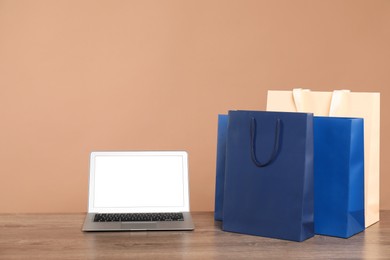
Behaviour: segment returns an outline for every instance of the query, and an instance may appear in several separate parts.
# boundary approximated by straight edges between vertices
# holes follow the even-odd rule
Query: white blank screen
[[[95,173],[94,186],[95,192],[94,207],[103,208],[109,208],[166,207],[182,207],[184,203],[183,157],[175,155],[119,155],[111,156],[104,155],[95,157]]]

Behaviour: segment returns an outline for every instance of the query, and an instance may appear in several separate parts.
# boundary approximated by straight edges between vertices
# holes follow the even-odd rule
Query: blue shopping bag
[[[271,112],[255,111],[229,111],[229,117],[226,152],[226,161],[223,209],[223,230],[241,233],[297,241],[302,241],[314,235],[313,215],[314,211],[313,168],[313,114],[306,113]]]
[[[314,209],[315,233],[318,234],[347,238],[364,230],[365,226],[364,215],[364,140],[363,119],[359,118],[314,117],[314,149],[315,153],[314,168],[314,185],[315,189],[314,196]]]
[[[228,121],[228,115],[218,115],[218,125],[217,148],[216,171],[215,199],[215,205],[214,216],[215,220],[221,221],[223,218],[223,207],[224,185],[225,168],[226,146],[227,129]]]

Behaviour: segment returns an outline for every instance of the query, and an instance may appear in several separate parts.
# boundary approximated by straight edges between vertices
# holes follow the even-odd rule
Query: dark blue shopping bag
[[[297,241],[302,241],[314,235],[313,213],[314,209],[313,202],[314,198],[313,183],[313,115],[308,113],[269,112],[256,111],[229,111],[229,117],[226,154],[226,161],[223,209],[223,230],[240,233]]]
[[[364,230],[365,226],[364,217],[364,146],[363,119],[353,118],[314,117],[314,147],[315,155],[314,172],[315,202],[314,207],[315,233],[319,234],[347,238]]]
[[[215,220],[221,221],[223,218],[223,207],[224,185],[226,149],[226,143],[228,120],[228,115],[218,115],[218,128],[217,147],[216,174],[215,197],[215,207],[214,216]]]

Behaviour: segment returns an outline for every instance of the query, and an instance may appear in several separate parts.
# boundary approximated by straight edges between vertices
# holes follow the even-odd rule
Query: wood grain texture
[[[160,231],[156,232],[104,232],[84,233],[80,230],[84,219],[84,214],[0,214],[0,259],[141,259],[251,259],[255,258],[274,259],[366,259],[390,259],[390,211],[381,211],[381,221],[359,234],[349,239],[318,236],[301,243],[225,232],[221,231],[221,223],[213,221],[213,213],[209,212],[201,213],[192,213],[196,227],[195,231],[173,232]]]

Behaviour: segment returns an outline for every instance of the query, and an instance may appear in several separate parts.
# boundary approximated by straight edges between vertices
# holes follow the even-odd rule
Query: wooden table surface
[[[163,231],[151,232],[99,232],[85,233],[80,230],[84,219],[84,214],[0,214],[0,259],[161,259],[237,259],[241,258],[250,259],[256,258],[273,259],[284,259],[288,258],[297,259],[390,259],[390,211],[381,211],[381,221],[359,234],[349,239],[345,239],[321,236],[317,236],[301,243],[225,232],[221,231],[221,223],[213,221],[213,213],[209,212],[201,213],[193,213],[196,229],[192,231],[172,232]]]

